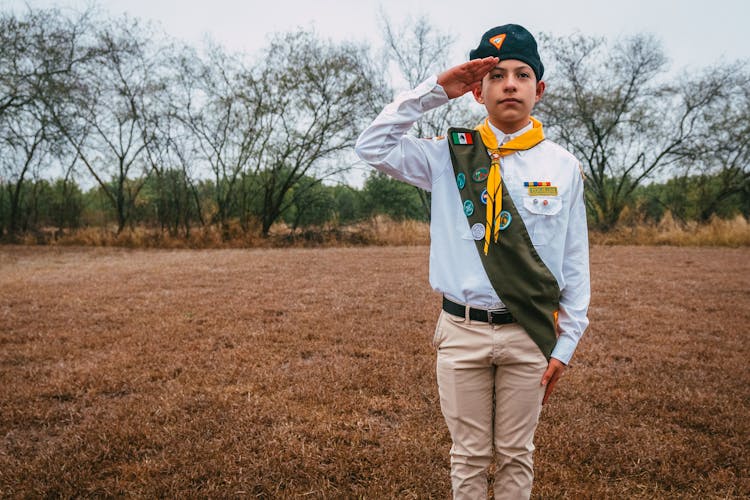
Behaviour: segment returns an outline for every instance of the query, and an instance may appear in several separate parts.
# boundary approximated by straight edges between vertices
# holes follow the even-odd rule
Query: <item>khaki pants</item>
[[[437,350],[437,378],[442,410],[453,442],[451,450],[451,473],[453,497],[457,499],[485,499],[487,494],[487,469],[493,457],[493,444],[496,457],[496,469],[494,487],[495,498],[522,499],[530,497],[533,478],[533,436],[538,421],[544,389],[539,383],[548,363],[538,347],[519,324],[492,325],[451,315],[443,311],[439,318],[433,343]]]

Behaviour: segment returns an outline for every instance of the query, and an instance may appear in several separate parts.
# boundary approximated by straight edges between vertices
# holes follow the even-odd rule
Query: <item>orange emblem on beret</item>
[[[506,37],[506,34],[499,34],[489,39],[489,42],[499,50],[500,50],[501,47]]]

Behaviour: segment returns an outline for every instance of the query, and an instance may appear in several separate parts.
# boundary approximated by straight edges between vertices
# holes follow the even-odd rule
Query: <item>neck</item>
[[[510,135],[515,133],[519,131],[525,127],[530,123],[530,117],[527,117],[522,120],[516,122],[510,123],[506,123],[498,124],[492,117],[488,117],[489,123],[495,128],[501,132],[506,135]]]
[[[492,149],[502,149],[508,154],[512,154],[513,151],[525,150],[529,149],[544,140],[544,134],[541,122],[529,116],[528,129],[512,137],[511,140],[500,146],[498,143],[497,135],[492,124],[486,119],[476,127],[480,134],[483,142],[486,147]],[[517,130],[521,132],[522,128]]]

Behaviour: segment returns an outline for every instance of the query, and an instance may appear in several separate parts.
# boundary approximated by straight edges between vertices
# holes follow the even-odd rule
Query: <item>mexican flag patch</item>
[[[453,132],[452,135],[453,144],[460,145],[469,145],[473,144],[472,134],[468,133]]]

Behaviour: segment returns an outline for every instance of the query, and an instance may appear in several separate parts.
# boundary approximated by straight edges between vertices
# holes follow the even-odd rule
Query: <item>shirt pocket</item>
[[[528,215],[524,220],[528,233],[534,245],[546,245],[553,238],[559,234],[562,223],[562,216],[561,212],[563,205],[563,200],[559,197],[527,196],[523,198],[523,206]]]

